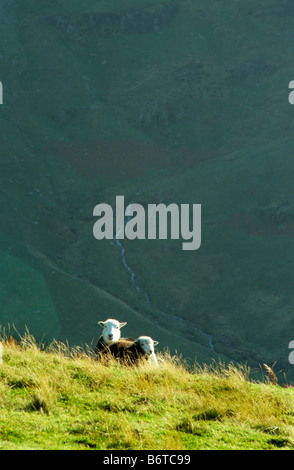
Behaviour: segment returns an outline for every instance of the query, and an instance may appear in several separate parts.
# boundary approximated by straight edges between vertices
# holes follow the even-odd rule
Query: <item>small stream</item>
[[[121,253],[122,262],[124,267],[128,272],[130,276],[131,283],[138,293],[142,293],[142,291],[140,287],[136,282],[135,278],[135,274],[134,272],[128,264],[126,260],[126,251],[120,240],[116,238],[120,233],[122,229],[121,227],[117,232],[114,237],[114,240],[116,244],[119,248]],[[212,335],[206,333],[201,330],[199,330],[201,334],[203,334],[208,340],[209,346],[212,351],[214,351],[213,339]],[[151,304],[149,296],[145,293],[144,295],[146,300],[146,302],[149,308],[151,308]],[[132,217],[127,217],[126,222],[127,223],[130,219]],[[170,314],[168,314],[164,312],[164,314],[168,316]]]
[[[125,249],[120,241],[115,236],[114,239],[118,247],[120,248],[122,261],[123,265],[125,268],[130,274],[130,279],[132,284],[137,291],[140,292],[141,290],[140,288],[135,281],[135,275],[133,271],[127,263],[125,255]]]

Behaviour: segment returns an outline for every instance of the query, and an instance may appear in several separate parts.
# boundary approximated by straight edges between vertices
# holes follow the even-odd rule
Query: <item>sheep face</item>
[[[154,355],[154,345],[155,347],[158,343],[158,342],[147,336],[140,336],[135,342],[135,343],[140,345],[140,346],[144,352],[146,357],[151,357],[149,356]]]
[[[105,321],[99,321],[98,324],[103,327],[102,336],[106,344],[110,344],[115,341],[117,341],[120,339],[121,333],[120,329],[124,326],[126,325],[126,321],[121,323],[116,320],[112,319],[109,319]]]

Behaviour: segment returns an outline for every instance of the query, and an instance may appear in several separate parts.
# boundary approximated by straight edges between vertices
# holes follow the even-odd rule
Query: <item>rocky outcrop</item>
[[[161,31],[170,24],[178,12],[178,7],[176,4],[169,2],[165,2],[147,7],[139,8],[132,8],[124,10],[119,13],[91,13],[83,16],[86,21],[101,34],[119,32],[131,34],[143,34]]]
[[[262,208],[257,209],[253,209],[251,212],[260,219],[265,222],[268,222],[276,224],[283,224],[288,223],[294,221],[294,199],[290,199],[279,202],[273,202]]]
[[[167,76],[162,79],[168,83],[172,83],[172,90],[166,93],[156,97],[152,97],[144,102],[139,117],[139,124],[141,128],[153,130],[168,126],[181,120],[186,117],[191,105],[202,98],[206,74],[204,67],[201,63],[191,61],[170,71]]]
[[[179,92],[174,92],[162,97],[156,101],[151,100],[145,103],[142,111],[139,118],[140,126],[147,129],[155,129],[168,126],[173,123],[181,119],[185,116],[187,108],[187,101],[186,96]]]
[[[46,19],[50,22],[55,25],[60,32],[66,35],[72,36],[77,35],[83,31],[90,32],[96,32],[102,35],[107,35],[116,33],[137,34],[157,33],[162,31],[168,26],[178,13],[179,7],[175,2],[164,2],[139,8],[131,8],[122,10],[118,13],[106,12],[97,12],[93,11],[79,15],[51,17]]]

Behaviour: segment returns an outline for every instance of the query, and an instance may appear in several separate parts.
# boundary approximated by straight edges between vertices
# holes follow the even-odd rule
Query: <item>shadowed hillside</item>
[[[229,1],[194,2],[190,0],[170,1],[120,0],[78,2],[74,0],[46,2],[3,0],[0,9],[1,75],[4,91],[4,103],[0,108],[1,134],[1,167],[0,294],[2,303],[0,325],[13,325],[20,334],[27,328],[38,338],[68,340],[71,344],[94,343],[100,333],[97,321],[112,317],[128,322],[127,335],[148,334],[160,342],[159,346],[205,363],[218,358],[245,363],[258,370],[260,362],[269,364],[293,381],[293,368],[288,361],[288,344],[294,337],[293,257],[294,211],[293,199],[294,109],[288,102],[288,83],[293,77],[293,3],[287,0]],[[100,201],[114,206],[116,195],[124,195],[127,203],[202,204],[202,246],[196,252],[183,252],[180,240],[97,241],[93,236],[93,209]]]

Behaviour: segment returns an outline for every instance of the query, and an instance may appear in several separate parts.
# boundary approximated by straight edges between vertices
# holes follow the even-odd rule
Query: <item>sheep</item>
[[[98,341],[94,350],[95,354],[99,356],[106,351],[108,346],[113,342],[119,340],[121,336],[121,328],[126,325],[127,322],[119,322],[113,319],[108,319],[105,321],[99,321],[98,324],[103,327],[102,333],[98,340]]]
[[[140,361],[144,360],[154,364],[157,366],[158,364],[154,349],[158,342],[147,336],[141,336],[134,341],[123,339],[114,342],[108,346],[108,350],[109,354],[120,362],[128,365],[133,364],[137,365]]]

